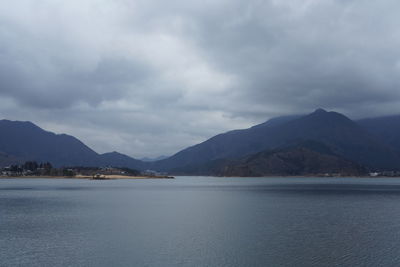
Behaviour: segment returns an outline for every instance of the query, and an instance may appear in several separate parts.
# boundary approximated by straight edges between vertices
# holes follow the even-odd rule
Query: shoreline
[[[72,179],[85,180],[106,180],[129,179],[175,179],[175,176],[135,176],[113,175],[106,175],[99,178],[95,178],[92,176],[80,175],[70,177],[72,176],[0,176],[0,180],[3,179],[69,179],[74,180]],[[307,179],[318,178],[347,178],[358,179],[356,178],[363,179],[368,178],[372,179],[391,178],[400,178],[400,176],[277,176],[220,176],[198,175],[177,175],[181,177],[187,176],[185,177],[209,177],[234,179],[239,178],[280,178],[284,179],[289,178]]]
[[[106,175],[99,178],[93,178],[93,176],[90,176],[79,175],[75,176],[24,176],[0,176],[0,179],[68,179],[75,180],[73,179],[84,180],[108,180],[127,179],[173,179],[176,177],[170,176],[134,176],[112,175]]]

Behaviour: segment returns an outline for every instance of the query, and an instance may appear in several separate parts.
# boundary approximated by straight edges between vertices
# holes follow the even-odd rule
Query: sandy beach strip
[[[26,179],[24,178],[31,179],[88,179],[101,180],[128,179],[174,179],[174,177],[170,176],[136,176],[114,175],[103,175],[99,178],[94,179],[93,176],[79,175],[75,175],[77,176],[0,176],[0,179]]]

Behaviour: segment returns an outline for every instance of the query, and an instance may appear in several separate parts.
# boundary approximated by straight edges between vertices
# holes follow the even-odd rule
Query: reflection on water
[[[173,180],[115,180],[111,181],[28,179],[0,179],[0,265],[52,266],[284,266],[395,266],[400,264],[400,180],[392,179],[276,178],[229,178],[179,177]]]

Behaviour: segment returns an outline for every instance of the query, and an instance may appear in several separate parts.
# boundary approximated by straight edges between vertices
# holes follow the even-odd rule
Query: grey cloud
[[[400,57],[399,2],[392,0],[375,2],[330,0],[326,1],[306,0],[276,1],[240,0],[186,1],[176,0],[165,2],[157,0],[113,1],[96,0],[59,2],[24,0],[20,3],[0,3],[0,104],[0,115],[12,119],[31,120],[52,130],[74,134],[100,152],[116,150],[138,157],[170,154],[225,130],[246,127],[280,114],[305,113],[319,107],[337,110],[356,118],[400,112]]]
[[[398,51],[399,39],[394,37],[400,32],[395,26],[397,19],[396,12],[390,11],[382,18],[381,13],[374,11],[383,7],[396,11],[400,7],[395,1],[385,1],[378,4],[367,4],[363,1],[327,1],[323,2],[309,1],[310,5],[305,11],[299,13],[300,2],[289,8],[285,8],[271,1],[248,1],[247,8],[206,21],[200,40],[220,68],[233,73],[240,78],[241,101],[245,96],[252,104],[261,101],[266,103],[278,101],[282,106],[289,105],[296,109],[303,108],[311,109],[316,105],[338,108],[351,104],[385,103],[399,97],[398,64],[400,55]]]
[[[102,58],[92,69],[86,70],[75,70],[77,64],[79,68],[80,62],[75,62],[71,65],[67,65],[57,62],[50,66],[41,66],[48,62],[37,62],[34,67],[28,65],[33,63],[26,58],[20,62],[13,62],[13,57],[8,56],[0,65],[0,94],[11,96],[21,103],[41,108],[67,108],[77,102],[85,102],[91,105],[96,105],[105,100],[116,99],[123,98],[127,91],[132,90],[136,90],[152,73],[152,69],[140,62],[122,58]]]

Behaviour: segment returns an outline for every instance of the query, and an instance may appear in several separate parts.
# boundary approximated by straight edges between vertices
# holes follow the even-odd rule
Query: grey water
[[[342,178],[228,178],[206,177],[177,177],[176,179],[99,181],[58,179],[0,179],[0,266],[400,266],[400,180],[394,179]]]

